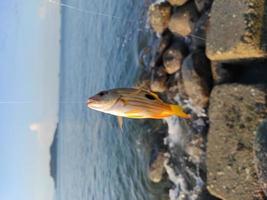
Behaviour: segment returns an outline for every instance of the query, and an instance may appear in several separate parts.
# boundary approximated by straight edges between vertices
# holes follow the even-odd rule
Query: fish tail
[[[190,119],[191,117],[191,115],[187,114],[183,111],[182,107],[181,107],[177,105],[170,105],[171,110],[175,116],[176,114],[176,116],[181,118]]]

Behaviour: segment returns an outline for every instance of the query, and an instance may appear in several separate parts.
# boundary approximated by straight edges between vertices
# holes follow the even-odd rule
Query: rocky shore
[[[151,163],[149,175],[152,182],[159,183],[168,179],[172,182],[169,190],[169,199],[207,199],[241,200],[266,199],[267,191],[267,136],[265,121],[267,114],[267,45],[266,18],[267,3],[263,0],[246,0],[242,1],[224,0],[168,0],[150,5],[148,12],[148,22],[158,38],[151,57],[141,78],[141,85],[157,93],[166,101],[180,104],[193,116],[192,120],[168,119],[164,122],[168,124],[168,133],[164,140],[165,147]]]

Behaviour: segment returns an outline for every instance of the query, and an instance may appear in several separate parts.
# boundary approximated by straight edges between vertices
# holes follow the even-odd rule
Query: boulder
[[[265,197],[267,198],[267,120],[265,119],[259,127],[256,134],[255,141],[254,145],[256,170],[262,191],[265,193]]]
[[[156,4],[152,4],[149,8],[148,12],[149,22],[153,30],[157,33],[163,33],[163,32],[168,26],[171,14],[171,6],[170,4],[166,2],[161,2],[163,3]]]
[[[195,24],[194,28],[191,34],[190,35],[191,41],[190,48],[193,50],[201,48],[205,48],[206,36],[207,29],[208,25],[208,20],[209,18],[208,13],[206,13],[202,15]]]
[[[165,69],[168,74],[172,74],[176,72],[181,68],[182,62],[183,59],[188,52],[187,47],[184,42],[180,40],[174,43],[164,52],[163,57],[163,62]]]
[[[185,92],[187,95],[191,100],[194,106],[201,108],[206,108],[208,104],[210,91],[211,89],[212,83],[212,79],[209,60],[206,58],[205,54],[202,50],[198,50],[193,52],[186,57],[183,62],[181,73],[182,71],[182,76],[183,84]]]
[[[264,15],[265,11],[264,0],[245,0],[241,1],[225,0],[214,0],[210,15],[210,24],[207,32],[206,51],[208,57],[212,60],[220,60],[220,61],[263,57],[267,55],[266,51],[263,49],[266,49],[266,30],[265,26],[267,17]]]
[[[221,199],[232,200],[242,199],[243,200],[250,200],[254,199],[254,191],[259,188],[254,162],[253,145],[257,128],[262,120],[266,115],[266,97],[267,87],[263,85],[222,84],[214,87],[211,93],[208,112],[210,122],[210,126],[208,134],[207,153],[207,180],[208,190],[213,194]]]
[[[229,82],[233,79],[233,74],[231,74],[231,72],[226,68],[224,64],[219,62],[213,61],[211,63],[211,68],[213,80],[214,85],[215,84],[220,84],[224,83]]]
[[[167,87],[165,83],[166,79],[165,81],[165,78],[161,77],[160,78],[152,80],[150,84],[151,84],[150,86],[150,90],[154,92],[157,92],[162,93],[166,91]]]
[[[205,11],[210,8],[213,1],[214,0],[194,0],[196,7],[198,11],[199,12],[201,13]]]
[[[169,3],[173,6],[179,6],[183,5],[190,0],[168,0]]]
[[[158,183],[163,180],[164,175],[166,172],[164,166],[165,157],[163,152],[159,152],[155,160],[150,164],[149,173],[149,178],[152,182],[157,183]]]
[[[164,70],[163,66],[158,66],[160,67],[155,67],[151,72],[151,79],[150,86],[150,90],[154,92],[158,92],[161,93],[166,91],[167,89],[167,83],[166,85],[167,77],[166,72]]]
[[[167,30],[163,32],[159,40],[153,49],[156,49],[154,58],[152,58],[150,66],[154,67],[157,66],[163,65],[163,60],[162,58],[163,54],[166,50],[171,44],[173,38],[173,34],[167,29]]]
[[[185,36],[189,35],[192,31],[194,27],[194,23],[196,22],[198,18],[198,14],[196,10],[195,6],[193,2],[191,2],[181,7],[178,7],[174,12],[171,17],[168,27],[170,30],[172,32],[177,35]]]

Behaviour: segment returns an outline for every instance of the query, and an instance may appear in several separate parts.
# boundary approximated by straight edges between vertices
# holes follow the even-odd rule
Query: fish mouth
[[[92,108],[95,104],[97,101],[95,98],[92,97],[88,99],[87,102],[87,106],[90,108]]]

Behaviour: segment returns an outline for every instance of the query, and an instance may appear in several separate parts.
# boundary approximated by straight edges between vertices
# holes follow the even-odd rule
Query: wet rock
[[[150,65],[153,66],[158,66],[163,65],[163,60],[162,58],[163,54],[166,50],[171,44],[171,42],[173,38],[173,36],[169,30],[167,28],[167,30],[163,32],[159,42],[155,49],[156,49],[155,58],[153,60],[154,63]]]
[[[232,79],[233,78],[231,72],[225,67],[223,63],[218,62],[214,61],[212,61],[211,64],[211,68],[213,80],[214,84],[220,84],[228,82],[230,82]]]
[[[164,175],[166,172],[164,166],[164,162],[166,158],[165,157],[163,152],[159,152],[156,158],[151,164],[149,170],[149,177],[152,182],[158,183],[163,179]]]
[[[157,53],[162,55],[165,50],[170,46],[173,36],[170,31],[169,32],[168,30],[164,32],[161,37],[159,45],[157,49]]]
[[[156,68],[152,71],[150,86],[150,90],[154,92],[158,92],[161,93],[166,91],[167,90],[167,86],[166,83],[167,79],[166,72],[165,72],[163,67],[161,66]]]
[[[196,7],[198,11],[199,12],[201,13],[205,11],[210,8],[213,1],[214,0],[194,0]]]
[[[184,56],[188,53],[187,48],[184,42],[182,41],[178,41],[174,43],[165,51],[165,52],[163,55],[163,61],[165,69],[168,74],[172,74],[179,70],[181,67]]]
[[[187,0],[168,0],[169,3],[173,6],[179,6],[183,5],[187,2],[189,1]]]
[[[182,73],[182,78],[185,91],[188,96],[191,100],[194,106],[198,107],[203,108],[207,107],[209,99],[209,96],[212,84],[212,79],[209,60],[206,57],[204,52],[200,50],[192,52],[189,56],[187,56],[183,62],[181,71]]]
[[[214,0],[211,11],[210,18],[210,23],[209,28],[207,33],[206,50],[207,56],[212,60],[229,60],[249,58],[257,58],[267,56],[266,51],[264,51],[264,46],[266,46],[266,30],[264,30],[266,22],[266,17],[264,17],[265,10],[264,5],[264,0],[235,1],[229,0],[221,1],[223,0]]]
[[[204,13],[195,24],[195,26],[192,33],[190,35],[191,41],[190,48],[194,50],[197,49],[201,48],[205,48],[206,36],[207,29],[208,23],[208,13]]]
[[[169,3],[165,2],[158,4],[153,4],[149,7],[148,14],[149,18],[149,22],[153,30],[157,33],[162,33],[168,26],[171,14],[171,7]]]
[[[256,134],[255,142],[254,146],[255,154],[255,161],[257,174],[259,179],[260,185],[267,199],[267,120],[265,119],[260,126]]]
[[[177,35],[185,36],[189,35],[192,31],[194,27],[194,23],[196,22],[198,18],[198,14],[196,10],[195,6],[193,2],[191,2],[181,7],[178,7],[174,12],[171,17],[168,27],[170,30],[172,32]]]
[[[195,138],[191,139],[191,141],[190,142],[186,144],[186,152],[189,156],[190,161],[191,161],[196,164],[199,164],[203,162],[204,160],[205,155],[204,150],[204,140],[203,138],[199,136],[195,136]]]
[[[208,113],[210,122],[210,126],[208,134],[207,153],[207,183],[209,191],[213,194],[223,199],[232,200],[242,199],[243,200],[252,200],[254,191],[258,188],[256,172],[254,164],[253,145],[256,131],[261,121],[266,116],[266,97],[267,87],[263,85],[222,84],[214,87],[211,93]]]
[[[162,92],[166,91],[167,88],[165,82],[165,78],[161,78],[163,77],[156,79],[155,79],[151,81],[151,83],[150,87],[151,91],[156,92],[162,93]]]

